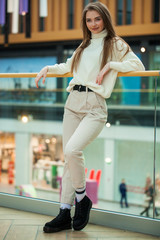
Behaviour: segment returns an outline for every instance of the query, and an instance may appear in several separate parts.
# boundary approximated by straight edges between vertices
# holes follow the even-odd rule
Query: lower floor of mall
[[[96,208],[139,215],[146,207],[146,203],[145,188],[146,182],[154,183],[153,172],[154,165],[153,164],[153,135],[154,129],[150,127],[114,126],[110,126],[109,128],[105,127],[102,132],[84,151],[86,182],[86,190],[93,202],[93,206]],[[45,123],[41,121],[32,122],[24,126],[23,123],[16,121],[11,126],[11,120],[4,120],[3,125],[1,120],[0,126],[6,126],[1,129],[0,136],[0,192],[8,193],[59,202],[61,193],[61,181],[63,173],[64,159],[62,145],[62,122],[49,122]],[[159,171],[160,173],[158,158],[160,154],[159,149],[160,142],[159,133],[159,129],[157,129],[156,172],[155,180],[156,192],[155,204],[156,210],[156,218],[159,218],[160,210],[160,180]],[[123,204],[121,204],[121,200],[120,185],[123,179],[127,189]],[[153,216],[153,203],[147,213],[145,211],[144,216]]]

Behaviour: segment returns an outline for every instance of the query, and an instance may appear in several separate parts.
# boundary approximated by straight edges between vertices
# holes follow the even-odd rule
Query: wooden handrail
[[[147,76],[147,77],[152,76],[160,76],[160,70],[156,70],[152,71],[133,71],[124,73],[120,72],[118,73],[118,77],[123,77],[121,76],[125,77],[140,76],[142,77]],[[0,78],[35,78],[37,75],[37,73],[0,73]],[[49,74],[48,72],[47,77],[57,77],[55,78],[60,77],[71,77],[74,76],[70,73],[68,73],[61,75],[50,73]]]

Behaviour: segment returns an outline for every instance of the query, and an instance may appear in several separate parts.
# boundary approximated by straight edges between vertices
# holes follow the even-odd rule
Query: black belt
[[[86,91],[87,88],[88,90],[88,92],[93,92],[91,89],[86,87],[87,86],[79,85],[75,85],[73,88],[73,90],[76,90],[80,92]]]

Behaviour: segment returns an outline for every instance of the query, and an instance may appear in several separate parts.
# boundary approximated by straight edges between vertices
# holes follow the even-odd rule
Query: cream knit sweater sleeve
[[[71,71],[71,68],[73,57],[75,53],[75,51],[72,56],[70,58],[69,57],[65,63],[56,64],[54,65],[48,66],[48,72],[50,72],[56,74],[63,74],[67,73]]]
[[[115,70],[119,72],[139,71],[143,71],[145,70],[144,66],[140,60],[133,52],[130,48],[129,52],[125,55],[125,54],[127,50],[127,44],[120,39],[114,43],[113,50],[113,59],[115,60],[110,61],[110,68]]]

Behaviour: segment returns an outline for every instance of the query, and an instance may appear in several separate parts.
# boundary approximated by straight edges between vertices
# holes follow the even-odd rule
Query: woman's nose
[[[94,21],[92,21],[92,26],[95,26],[96,24],[96,22]]]

